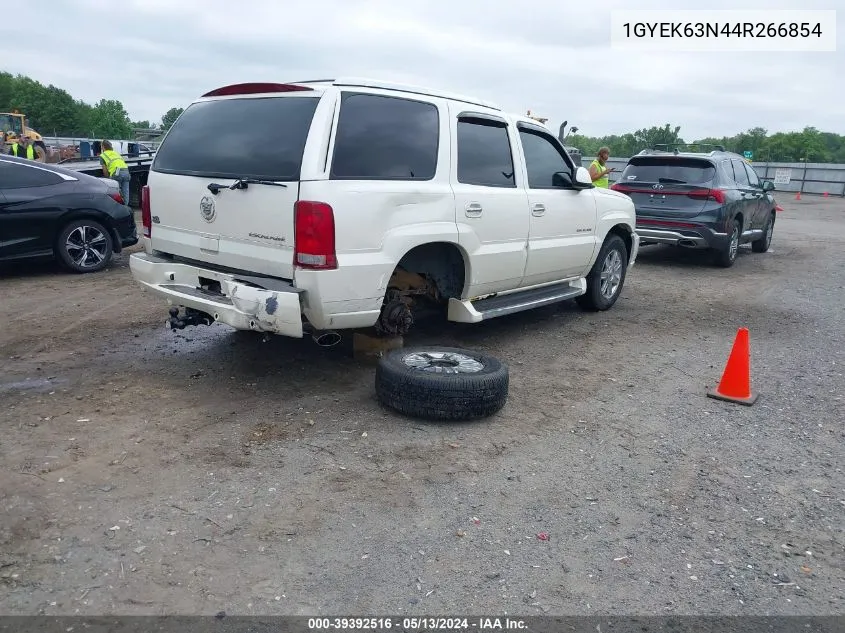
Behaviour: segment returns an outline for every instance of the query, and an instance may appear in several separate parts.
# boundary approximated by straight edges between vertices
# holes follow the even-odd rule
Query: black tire
[[[509,371],[507,365],[487,354],[449,347],[429,346],[394,350],[380,358],[375,375],[375,388],[378,401],[384,406],[409,416],[433,420],[461,421],[488,417],[501,409],[507,400],[509,385]],[[462,372],[455,364],[460,361],[464,363]],[[434,361],[424,358],[425,353],[434,356]]]
[[[55,248],[57,258],[70,271],[78,273],[90,273],[99,271],[106,267],[111,261],[113,256],[113,238],[111,232],[96,220],[86,218],[73,221],[68,224],[60,231]],[[87,254],[87,258],[82,257]]]
[[[720,250],[716,251],[714,257],[714,261],[719,267],[727,268],[732,267],[738,256],[741,233],[741,227],[739,219],[735,218],[732,223],[731,234],[730,232],[727,244]]]
[[[607,310],[613,306],[622,292],[627,271],[628,255],[626,244],[618,234],[610,234],[606,239],[592,268],[586,278],[587,282],[587,289],[585,294],[576,298],[576,303],[584,309],[592,311],[602,311]],[[607,272],[614,273],[612,278],[607,283],[616,283],[609,295],[605,290],[611,291],[610,286],[605,286],[603,277],[607,266],[612,267]]]
[[[34,150],[36,155],[34,160],[41,162],[47,162],[47,151],[46,146],[43,142],[37,141],[34,144]]]
[[[776,215],[774,211],[770,213],[770,215],[764,228],[764,236],[758,240],[756,240],[751,243],[753,252],[758,253],[764,253],[768,251],[770,247],[772,238]]]

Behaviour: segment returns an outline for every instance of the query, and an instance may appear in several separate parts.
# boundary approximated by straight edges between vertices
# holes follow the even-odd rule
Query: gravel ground
[[[505,409],[484,422],[433,424],[393,415],[374,401],[373,366],[352,359],[347,347],[319,348],[310,340],[260,339],[218,326],[173,334],[163,328],[167,307],[133,285],[124,254],[103,274],[73,277],[48,265],[0,272],[0,358],[0,457],[0,612],[8,614],[472,614],[845,614],[845,539],[843,290],[845,286],[845,201],[805,196],[780,212],[771,253],[754,254],[745,246],[734,269],[711,268],[700,256],[657,246],[644,249],[615,308],[604,314],[587,314],[570,303],[472,326],[452,324],[417,330],[405,343],[436,342],[490,351],[510,364],[512,389]],[[750,329],[753,382],[761,397],[752,408],[707,399],[704,391],[719,379],[738,327]]]

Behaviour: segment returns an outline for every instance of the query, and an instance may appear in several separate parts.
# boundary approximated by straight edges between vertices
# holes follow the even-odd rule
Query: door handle
[[[543,204],[538,203],[532,206],[532,216],[541,216],[545,214],[546,209]]]
[[[473,202],[467,204],[465,208],[465,215],[468,217],[477,217],[481,216],[483,209],[480,203]]]

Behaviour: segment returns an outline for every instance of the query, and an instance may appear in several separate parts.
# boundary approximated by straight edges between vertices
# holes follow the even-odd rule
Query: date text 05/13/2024
[[[402,633],[461,631],[518,631],[527,629],[526,621],[518,618],[500,617],[401,617],[394,618],[386,617],[358,618],[327,617],[308,618],[308,629],[315,632],[330,631],[394,631]]]

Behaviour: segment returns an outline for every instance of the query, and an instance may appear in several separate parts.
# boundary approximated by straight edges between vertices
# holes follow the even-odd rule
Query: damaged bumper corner
[[[236,329],[271,333],[298,338],[304,336],[300,296],[303,292],[284,281],[251,279],[250,283],[242,282],[237,276],[186,264],[177,263],[145,253],[135,253],[130,256],[130,268],[133,278],[148,290],[165,299],[171,305],[191,308],[210,314],[215,322],[224,323]],[[200,279],[219,282],[219,289],[209,290],[202,287]],[[255,287],[260,280],[266,282],[267,288]]]

